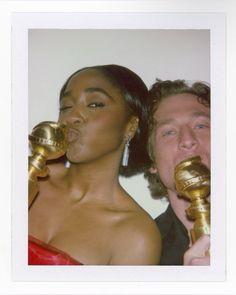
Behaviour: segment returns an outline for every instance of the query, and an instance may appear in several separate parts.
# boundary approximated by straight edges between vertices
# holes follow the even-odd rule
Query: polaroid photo
[[[13,281],[77,281],[94,281],[98,282],[109,281],[141,282],[196,281],[224,281],[226,276],[225,259],[226,255],[225,202],[226,189],[225,168],[226,157],[225,136],[226,131],[225,112],[225,15],[212,13],[12,13],[12,123],[13,145],[12,149],[13,163],[12,190],[12,275]],[[201,80],[211,84],[211,119],[212,123],[211,148],[211,265],[207,266],[95,266],[36,266],[28,265],[28,209],[27,198],[28,190],[27,173],[29,149],[28,144],[28,135],[37,123],[48,120],[57,121],[59,90],[69,75],[80,68],[100,64],[119,64],[127,67],[139,74],[149,88],[157,78],[165,80],[171,79]],[[140,205],[154,218],[166,209],[167,202],[152,199],[148,190],[146,182],[142,175],[128,179],[121,179],[121,183]]]

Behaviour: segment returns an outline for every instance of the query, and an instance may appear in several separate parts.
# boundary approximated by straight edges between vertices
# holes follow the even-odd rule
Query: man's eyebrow
[[[203,111],[194,111],[192,114],[193,117],[203,117],[210,118],[210,112],[209,114]]]
[[[153,124],[155,128],[158,128],[164,125],[167,125],[172,123],[175,122],[175,118],[166,118],[168,119],[164,119],[158,120],[159,119],[154,119]],[[204,117],[208,119],[210,119],[210,114],[205,113],[207,112],[199,111],[194,111],[191,115],[193,118]]]
[[[161,126],[169,124],[175,121],[174,119],[170,118],[169,119],[157,120],[154,119],[154,127],[157,128],[161,127]]]

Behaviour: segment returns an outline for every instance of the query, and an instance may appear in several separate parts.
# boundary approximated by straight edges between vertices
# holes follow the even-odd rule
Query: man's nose
[[[180,131],[179,136],[179,148],[182,149],[190,150],[196,148],[197,144],[197,139],[195,134],[193,130],[188,126],[183,126]]]

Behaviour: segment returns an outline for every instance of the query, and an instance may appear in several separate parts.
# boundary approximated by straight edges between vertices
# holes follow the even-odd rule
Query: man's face
[[[197,101],[197,96],[190,94],[178,94],[163,99],[159,106],[154,114],[154,126],[151,137],[151,143],[156,165],[154,171],[158,173],[161,180],[168,190],[175,191],[174,174],[175,166],[181,161],[194,156],[200,156],[205,165],[210,168],[210,109]]]

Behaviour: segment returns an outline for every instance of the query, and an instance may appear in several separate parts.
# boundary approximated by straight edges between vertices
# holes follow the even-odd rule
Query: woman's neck
[[[118,168],[113,165],[115,164],[105,165],[105,163],[98,165],[93,164],[95,163],[87,164],[74,164],[72,163],[69,168],[67,168],[63,174],[63,181],[60,182],[65,184],[65,188],[68,192],[69,195],[73,198],[80,199],[84,197],[91,198],[102,198],[111,197],[118,188],[120,189],[120,186],[118,178]]]

